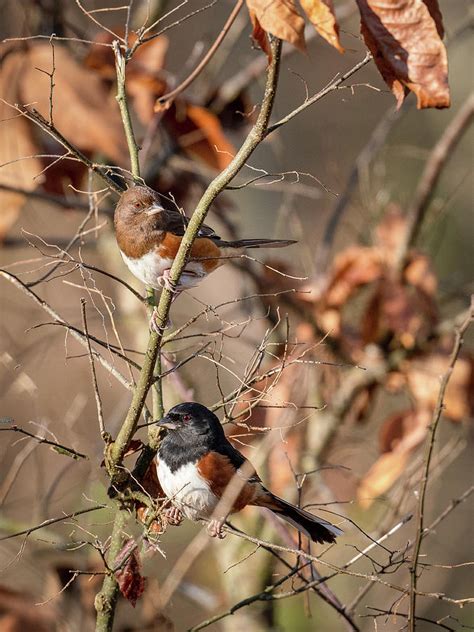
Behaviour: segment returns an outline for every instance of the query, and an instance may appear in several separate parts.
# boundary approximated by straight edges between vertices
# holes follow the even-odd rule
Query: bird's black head
[[[185,438],[192,442],[194,437],[200,441],[206,439],[211,443],[224,437],[224,432],[221,423],[214,413],[201,404],[194,402],[188,402],[179,404],[171,409],[167,414],[157,425],[166,428],[171,435],[178,435],[182,438]]]

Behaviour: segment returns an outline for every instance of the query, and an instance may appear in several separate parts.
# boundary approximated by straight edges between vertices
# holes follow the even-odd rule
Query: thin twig
[[[35,439],[38,443],[43,444],[49,445],[57,452],[64,455],[72,457],[74,459],[88,459],[88,456],[77,451],[62,444],[49,440],[42,436],[31,433],[15,424],[15,425],[0,428],[0,432],[5,431],[9,431],[16,432]]]
[[[161,97],[157,99],[157,104],[161,110],[161,108],[167,109],[176,97],[189,87],[194,80],[198,77],[212,58],[218,49],[235,20],[243,5],[243,0],[237,0],[237,1],[232,11],[213,44],[200,62],[188,77],[179,85],[174,89]]]
[[[49,526],[75,517],[81,515],[102,509],[107,508],[107,505],[100,504],[95,506],[85,509],[72,512],[73,513],[66,514],[60,517],[46,520],[40,524],[9,535],[0,537],[0,541],[3,541],[18,537],[25,535],[28,536],[32,533],[38,530],[45,528]]]
[[[111,436],[105,429],[102,403],[99,391],[95,367],[94,358],[91,347],[87,323],[86,308],[86,302],[84,298],[81,298],[81,310],[84,330],[86,339],[92,378],[94,392],[96,403],[97,412],[100,434],[105,443],[110,442]]]
[[[424,532],[425,508],[426,493],[428,485],[431,461],[435,443],[437,430],[444,406],[445,394],[463,343],[463,336],[474,318],[474,295],[471,299],[471,309],[464,322],[455,332],[455,339],[449,360],[448,367],[441,380],[437,403],[433,415],[426,446],[426,452],[417,508],[416,523],[416,536],[412,560],[410,566],[410,579],[409,602],[408,625],[410,632],[414,632],[416,624],[416,607],[417,585],[418,576],[417,571],[418,564]]]
[[[87,339],[84,333],[78,329],[70,325],[63,319],[59,315],[48,303],[41,298],[16,276],[4,270],[0,269],[0,275],[7,280],[33,300],[37,305],[45,311],[59,324],[67,328],[68,332],[82,345],[87,348]],[[120,371],[119,371],[97,351],[93,350],[94,357],[124,386],[130,390],[133,386]]]

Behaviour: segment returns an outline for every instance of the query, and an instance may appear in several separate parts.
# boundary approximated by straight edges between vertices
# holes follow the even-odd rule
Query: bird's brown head
[[[160,218],[164,210],[159,201],[158,194],[146,186],[134,186],[125,191],[122,195],[115,209],[114,222],[117,241],[122,252],[129,257],[137,258],[149,251],[161,234],[161,223]]]
[[[145,186],[134,186],[125,191],[122,195],[117,205],[115,213],[115,217],[125,220],[133,218],[140,215],[153,213],[154,210],[158,211],[162,209],[157,194],[151,189]]]

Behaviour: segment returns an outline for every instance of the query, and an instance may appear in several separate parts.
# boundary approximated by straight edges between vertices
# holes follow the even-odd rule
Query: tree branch
[[[432,150],[414,195],[412,203],[407,214],[407,229],[405,237],[401,242],[397,256],[397,270],[403,269],[408,251],[416,242],[429,204],[433,196],[439,178],[446,163],[453,154],[455,148],[469,125],[474,114],[474,93],[472,92],[454,118],[447,127],[441,137]]]
[[[463,323],[455,332],[455,339],[449,362],[448,367],[441,380],[437,403],[429,429],[429,433],[426,448],[425,462],[419,495],[416,520],[416,539],[414,545],[414,550],[410,568],[410,579],[408,625],[410,632],[415,632],[416,620],[417,572],[419,558],[424,531],[424,518],[426,494],[428,485],[430,466],[435,443],[437,429],[444,407],[444,400],[447,388],[463,343],[463,336],[474,318],[474,296],[472,296],[470,311]]]

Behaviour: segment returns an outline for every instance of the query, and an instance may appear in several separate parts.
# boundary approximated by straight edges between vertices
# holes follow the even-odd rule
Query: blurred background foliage
[[[226,412],[237,446],[251,456],[263,428],[276,429],[298,423],[273,450],[260,474],[280,494],[297,501],[294,472],[317,471],[305,480],[303,498],[350,519],[377,538],[414,508],[423,455],[420,447],[426,435],[457,316],[465,311],[472,288],[472,129],[465,132],[440,176],[409,263],[408,293],[386,276],[406,227],[404,218],[432,149],[469,96],[472,86],[469,2],[441,2],[447,38],[452,108],[417,112],[412,96],[395,115],[393,97],[371,63],[358,72],[345,88],[334,91],[277,131],[257,150],[238,184],[267,173],[272,175],[220,196],[207,221],[223,235],[298,238],[299,245],[266,262],[288,278],[247,259],[221,269],[198,289],[180,297],[172,309],[173,326],[180,326],[207,306],[231,302],[204,314],[166,351],[168,362],[180,361],[209,341],[212,346],[165,380],[165,407],[189,397],[210,406],[234,389],[268,327],[281,319],[270,340],[278,350],[285,339],[288,312],[289,339],[307,346],[309,364],[293,364],[276,380],[257,385],[269,390],[266,405],[295,403],[296,407],[246,409],[254,390]],[[69,334],[15,287],[1,279],[0,417],[88,455],[88,460],[74,460],[6,431],[1,433],[0,528],[5,535],[108,499],[87,354]],[[216,169],[222,169],[245,136],[261,94],[266,59],[251,43],[248,16],[242,11],[223,47],[195,83],[166,110],[154,113],[154,101],[186,77],[220,31],[232,4],[222,0],[139,49],[128,67],[127,84],[146,182],[190,213]],[[0,132],[0,205],[1,267],[29,283],[51,269],[51,256],[66,246],[92,207],[86,230],[71,250],[72,257],[115,274],[143,292],[119,259],[110,219],[115,197],[100,193],[92,199],[75,189],[102,188],[77,161],[54,161],[59,147],[4,104]],[[54,43],[56,63],[53,120],[62,134],[91,158],[127,170],[129,159],[115,96],[115,73],[110,34],[88,20],[76,3],[40,0],[21,3],[2,1],[1,39],[55,34],[75,40]],[[105,510],[55,524],[25,538],[1,543],[0,622],[1,630],[85,630],[93,627],[93,599],[102,578],[81,575],[56,597],[76,569],[99,570],[100,557],[82,541],[107,538],[113,511]],[[160,587],[198,527],[188,523],[163,535],[161,545],[166,554],[143,555],[147,589],[135,612],[125,600],[119,604],[117,630],[184,630],[260,590],[286,571],[261,549],[239,564],[254,549],[250,543],[230,538],[207,546],[164,611],[160,607]],[[147,333],[144,308],[131,293],[111,279],[68,262],[33,289],[70,324],[82,328],[80,298],[86,296],[90,333],[116,345],[111,316],[125,348],[144,349]],[[438,439],[427,510],[431,520],[467,489],[472,478],[472,357],[468,339],[451,382]],[[319,37],[309,36],[306,55],[286,48],[273,118],[277,120],[365,56],[354,4],[340,1],[341,40],[346,50],[343,57]],[[343,621],[317,595],[309,594],[252,605],[208,628],[214,630],[340,631]],[[2,42],[1,97],[11,103],[31,103],[48,117],[50,77],[39,69],[51,71],[52,43],[47,39]],[[467,500],[427,538],[423,552],[433,565],[454,565],[470,560],[472,508]],[[97,371],[107,428],[114,435],[126,413],[130,394],[97,362]],[[423,590],[469,597],[469,566],[455,569],[431,568],[422,575]],[[369,542],[350,522],[342,522],[346,534],[328,555],[333,563],[342,564]],[[419,609],[429,620],[455,614],[459,625],[474,625],[473,612],[425,599]],[[275,525],[250,508],[234,523],[265,540],[275,538]],[[370,614],[367,605],[389,609],[397,596],[377,585],[358,603],[357,614]],[[343,604],[351,603],[366,582],[342,574],[330,586]],[[361,167],[354,188],[347,190],[349,177],[376,129],[383,139]],[[349,193],[327,251],[321,247],[341,195]],[[335,402],[352,379],[362,380],[346,407],[335,411]],[[123,27],[123,12],[94,13],[115,33]],[[402,548],[415,533],[410,521],[390,541],[390,549]],[[234,302],[234,298],[285,290],[296,286],[302,293]],[[401,619],[378,619],[378,630],[401,629]],[[248,75],[235,95],[224,92],[241,72]],[[142,22],[149,2],[134,5],[134,25]],[[105,349],[106,359],[126,375],[126,364]],[[279,356],[268,349],[261,369],[268,370]],[[373,381],[358,377],[354,364],[370,368]],[[408,580],[405,566],[388,580],[401,584]],[[359,618],[360,630],[373,630],[373,620]],[[357,570],[371,573],[371,560],[363,560]],[[94,0],[86,9],[114,6]],[[151,12],[164,10],[159,2],[150,2]],[[324,435],[324,423],[334,423],[329,436]],[[37,196],[24,196],[17,189],[32,190]],[[20,156],[42,156],[16,162]]]

